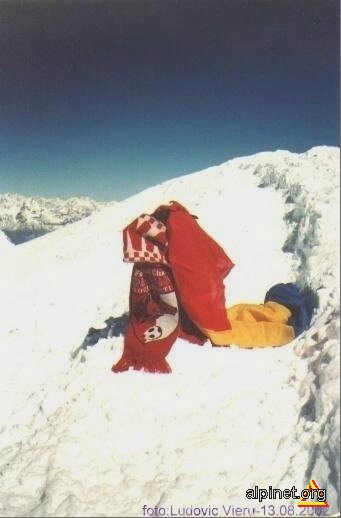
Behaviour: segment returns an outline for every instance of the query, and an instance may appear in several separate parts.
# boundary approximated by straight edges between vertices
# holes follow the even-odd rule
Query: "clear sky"
[[[86,195],[98,200],[119,200],[161,181],[223,162],[232,157],[279,149],[302,152],[315,145],[339,145],[339,0],[92,0],[2,1],[0,5],[0,193],[9,192],[52,197]]]

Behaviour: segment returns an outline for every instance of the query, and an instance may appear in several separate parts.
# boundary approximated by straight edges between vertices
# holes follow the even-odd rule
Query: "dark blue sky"
[[[29,195],[60,196],[86,195],[101,200],[121,199],[163,180],[219,163],[233,157],[263,151],[281,149],[302,152],[315,145],[339,145],[339,2],[335,0],[172,0],[50,1],[11,0],[0,2],[0,192],[17,192]]]

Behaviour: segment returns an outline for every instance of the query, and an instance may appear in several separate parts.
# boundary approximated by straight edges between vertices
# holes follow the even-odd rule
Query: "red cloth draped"
[[[234,265],[224,251],[199,225],[196,220],[184,207],[177,203],[172,203],[167,223],[168,241],[168,260],[171,266],[178,296],[188,315],[193,321],[197,325],[201,328],[218,331],[231,329],[226,312],[225,289],[223,281]]]
[[[183,206],[176,202],[160,207],[150,216],[142,215],[124,229],[124,260],[134,262],[130,293],[130,317],[128,327],[124,340],[124,349],[122,357],[118,363],[111,368],[116,373],[130,368],[163,373],[170,372],[170,367],[165,359],[177,337],[180,336],[201,345],[206,341],[206,337],[199,329],[219,331],[231,329],[226,313],[225,291],[223,280],[233,266],[232,262],[221,248],[198,224],[196,220]]]
[[[130,297],[130,315],[128,327],[124,339],[124,350],[121,360],[111,369],[115,372],[120,372],[132,368],[138,370],[143,369],[149,372],[167,373],[171,371],[169,365],[165,359],[178,335],[179,331],[179,318],[177,300],[174,290],[174,283],[171,272],[167,267],[159,265],[141,264],[135,264],[132,275]]]

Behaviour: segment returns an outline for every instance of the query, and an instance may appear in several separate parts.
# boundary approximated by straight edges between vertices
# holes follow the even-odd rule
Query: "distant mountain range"
[[[87,197],[73,197],[65,200],[58,198],[28,197],[17,194],[2,194],[0,197],[0,228],[14,244],[19,244],[30,240],[61,227],[89,216],[94,212],[109,205],[117,202],[112,202],[108,203],[95,201]]]

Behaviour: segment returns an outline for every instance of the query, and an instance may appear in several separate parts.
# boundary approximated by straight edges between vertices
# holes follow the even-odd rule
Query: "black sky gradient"
[[[281,148],[303,151],[317,144],[339,145],[339,2],[332,0],[234,0],[63,1],[19,1],[0,2],[0,183],[0,189],[55,195],[87,194],[99,197],[118,198],[174,175],[218,163],[236,155]]]

